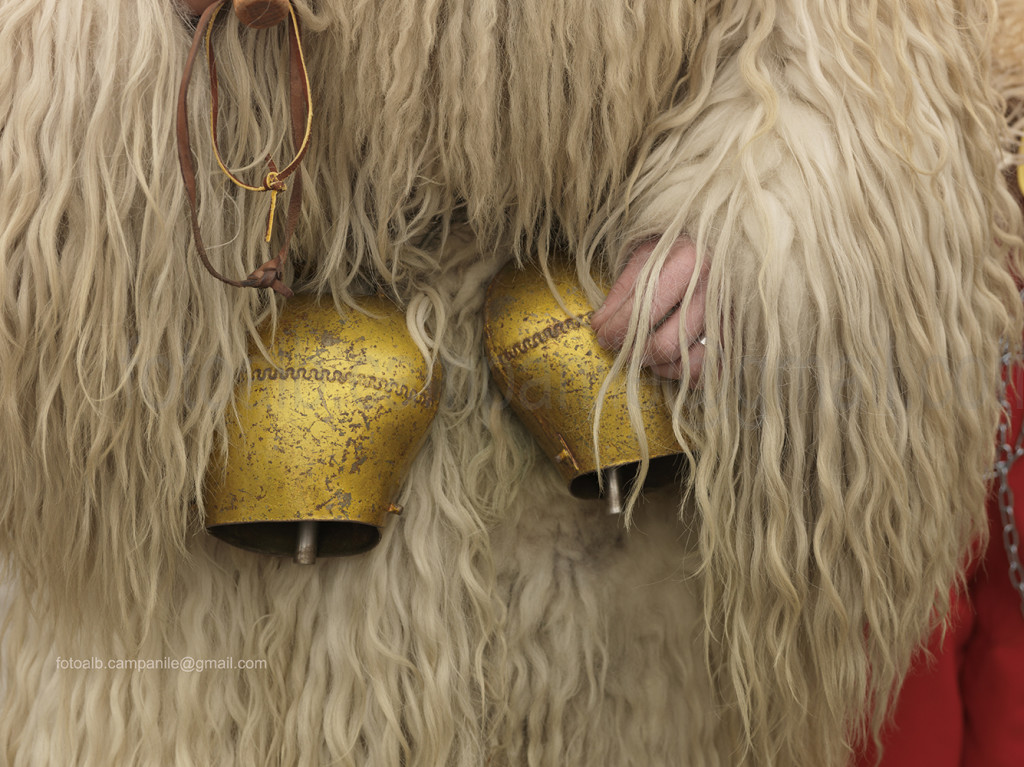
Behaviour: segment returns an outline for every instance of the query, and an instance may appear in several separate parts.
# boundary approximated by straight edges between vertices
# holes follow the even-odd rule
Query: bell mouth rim
[[[572,478],[569,483],[569,492],[573,497],[584,500],[595,500],[603,497],[598,484],[598,475],[613,469],[619,469],[625,471],[627,475],[623,480],[624,493],[630,492],[635,481],[640,461],[624,461],[619,463],[605,465],[591,471],[581,473]],[[643,486],[644,490],[660,488],[679,478],[686,469],[686,459],[684,453],[673,453],[664,455],[650,457],[649,467]]]
[[[217,523],[206,527],[208,533],[227,544],[253,553],[276,557],[294,557],[298,543],[299,523],[309,521],[317,521],[317,537],[316,558],[360,555],[375,548],[381,540],[382,532],[379,526],[363,522],[340,519],[314,520],[290,519],[286,520]]]

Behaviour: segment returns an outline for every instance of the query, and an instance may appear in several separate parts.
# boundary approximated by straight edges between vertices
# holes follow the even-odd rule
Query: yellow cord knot
[[[271,191],[271,202],[265,238],[266,243],[270,243],[277,204],[277,195],[287,189],[283,179],[296,171],[309,145],[312,122],[312,109],[309,99],[309,79],[298,29],[298,20],[293,7],[289,1],[288,7],[292,23],[292,33],[304,87],[304,99],[306,111],[305,131],[300,140],[294,135],[298,145],[295,156],[280,172],[269,155],[267,161],[270,168],[263,181],[263,185],[258,187],[247,184],[228,169],[221,155],[217,139],[217,113],[216,78],[211,43],[213,27],[213,22],[225,4],[225,0],[221,0],[213,9],[208,19],[205,34],[206,49],[211,76],[211,81],[210,132],[215,157],[222,172],[237,186],[248,191],[257,192]],[[200,34],[197,30],[197,42]],[[293,134],[299,133],[294,129]]]
[[[267,173],[264,182],[264,189],[274,191],[285,191],[287,187],[283,181],[279,179],[279,175],[276,170],[272,170]]]
[[[278,193],[286,190],[287,188],[284,182],[279,179],[279,173],[275,170],[271,170],[267,174],[264,180],[264,189],[271,191],[271,200],[265,237],[265,242],[269,243],[271,240],[274,220],[277,204],[277,197]]]

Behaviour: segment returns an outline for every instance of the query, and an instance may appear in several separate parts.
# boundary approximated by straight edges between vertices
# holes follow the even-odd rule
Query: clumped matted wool
[[[295,245],[295,282],[343,302],[379,287],[406,305],[413,337],[446,368],[442,408],[399,498],[406,509],[371,555],[304,568],[231,549],[202,533],[202,492],[211,453],[221,449],[236,379],[246,374],[246,339],[278,309],[266,296],[227,289],[197,268],[172,135],[177,87],[190,37],[187,20],[166,0],[0,1],[0,126],[0,545],[13,591],[2,634],[0,757],[7,765],[214,764],[293,765],[843,765],[856,741],[877,734],[914,649],[939,622],[973,542],[985,534],[985,477],[994,455],[1000,339],[1020,339],[1022,316],[1009,266],[1020,243],[1016,211],[998,171],[1008,134],[990,70],[995,4],[978,0],[672,0],[374,0],[298,1],[315,101],[315,140],[302,168],[308,188]],[[684,233],[711,259],[706,364],[698,390],[665,385],[690,466],[678,487],[634,502],[628,532],[593,504],[572,500],[495,390],[481,350],[482,287],[503,262],[573,254],[596,303],[591,267],[615,274],[637,240]],[[216,31],[228,164],[258,174],[264,155],[288,155],[284,31],[252,32],[228,17]],[[267,199],[237,194],[217,171],[205,141],[196,140],[201,225],[215,265],[238,277],[260,264]],[[269,668],[242,671],[60,670],[56,658],[163,658],[266,658]],[[645,269],[626,347],[646,323],[663,246]],[[191,120],[201,137],[208,104],[194,87]],[[635,386],[640,352],[618,359]]]

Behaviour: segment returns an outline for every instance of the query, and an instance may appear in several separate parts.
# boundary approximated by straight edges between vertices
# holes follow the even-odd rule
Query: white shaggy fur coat
[[[984,533],[985,474],[994,456],[1000,339],[1020,339],[1022,317],[1009,267],[1020,244],[1016,211],[999,175],[1006,129],[990,69],[995,3],[966,0],[297,0],[317,110],[292,282],[342,301],[381,285],[406,307],[413,337],[446,367],[442,408],[399,498],[406,510],[371,554],[304,567],[231,549],[203,533],[201,499],[210,455],[220,447],[235,381],[245,372],[247,336],[278,309],[267,296],[227,289],[199,269],[190,238],[173,138],[176,90],[192,30],[168,0],[0,0],[0,546],[12,592],[0,643],[0,763],[13,767],[141,765],[357,765],[364,767],[607,765],[842,767],[856,743],[877,734],[914,649],[938,623],[973,541]],[[481,353],[481,289],[503,262],[572,255],[584,276],[591,266],[614,273],[638,239],[687,233],[711,262],[707,359],[700,389],[666,387],[691,467],[679,486],[636,502],[629,529],[569,495],[496,393]],[[229,18],[217,30],[224,142],[233,168],[288,154],[283,30],[253,33]],[[235,193],[217,173],[205,141],[196,141],[203,231],[220,270],[241,276],[260,263],[266,201]],[[266,659],[267,669],[183,671],[62,668],[57,659]],[[650,299],[663,247],[642,276],[641,296]],[[192,125],[202,126],[207,106],[195,86]],[[623,354],[622,367],[637,376],[638,355]],[[642,299],[630,328],[647,327]]]

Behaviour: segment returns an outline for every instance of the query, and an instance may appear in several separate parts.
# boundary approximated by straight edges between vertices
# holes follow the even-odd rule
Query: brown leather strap
[[[302,188],[302,173],[296,173],[308,147],[308,132],[311,121],[311,109],[308,79],[301,47],[297,18],[291,9],[292,23],[289,28],[289,82],[292,137],[297,150],[295,158],[279,172],[271,159],[267,158],[270,170],[260,187],[250,186],[241,181],[222,165],[225,172],[235,183],[246,189],[276,193],[285,190],[284,180],[294,174],[286,219],[284,240],[276,256],[256,269],[243,281],[226,278],[212,266],[202,239],[198,221],[196,176],[192,157],[188,117],[187,96],[193,68],[200,47],[216,16],[225,4],[225,0],[221,0],[206,9],[200,18],[186,62],[179,93],[177,117],[177,141],[179,161],[189,206],[193,237],[202,263],[209,273],[224,283],[237,287],[271,288],[280,295],[291,296],[292,292],[282,280],[290,243],[301,210]],[[220,156],[217,140],[217,120],[219,110],[216,65],[212,45],[208,45],[208,63],[211,89],[212,131],[215,153]]]

